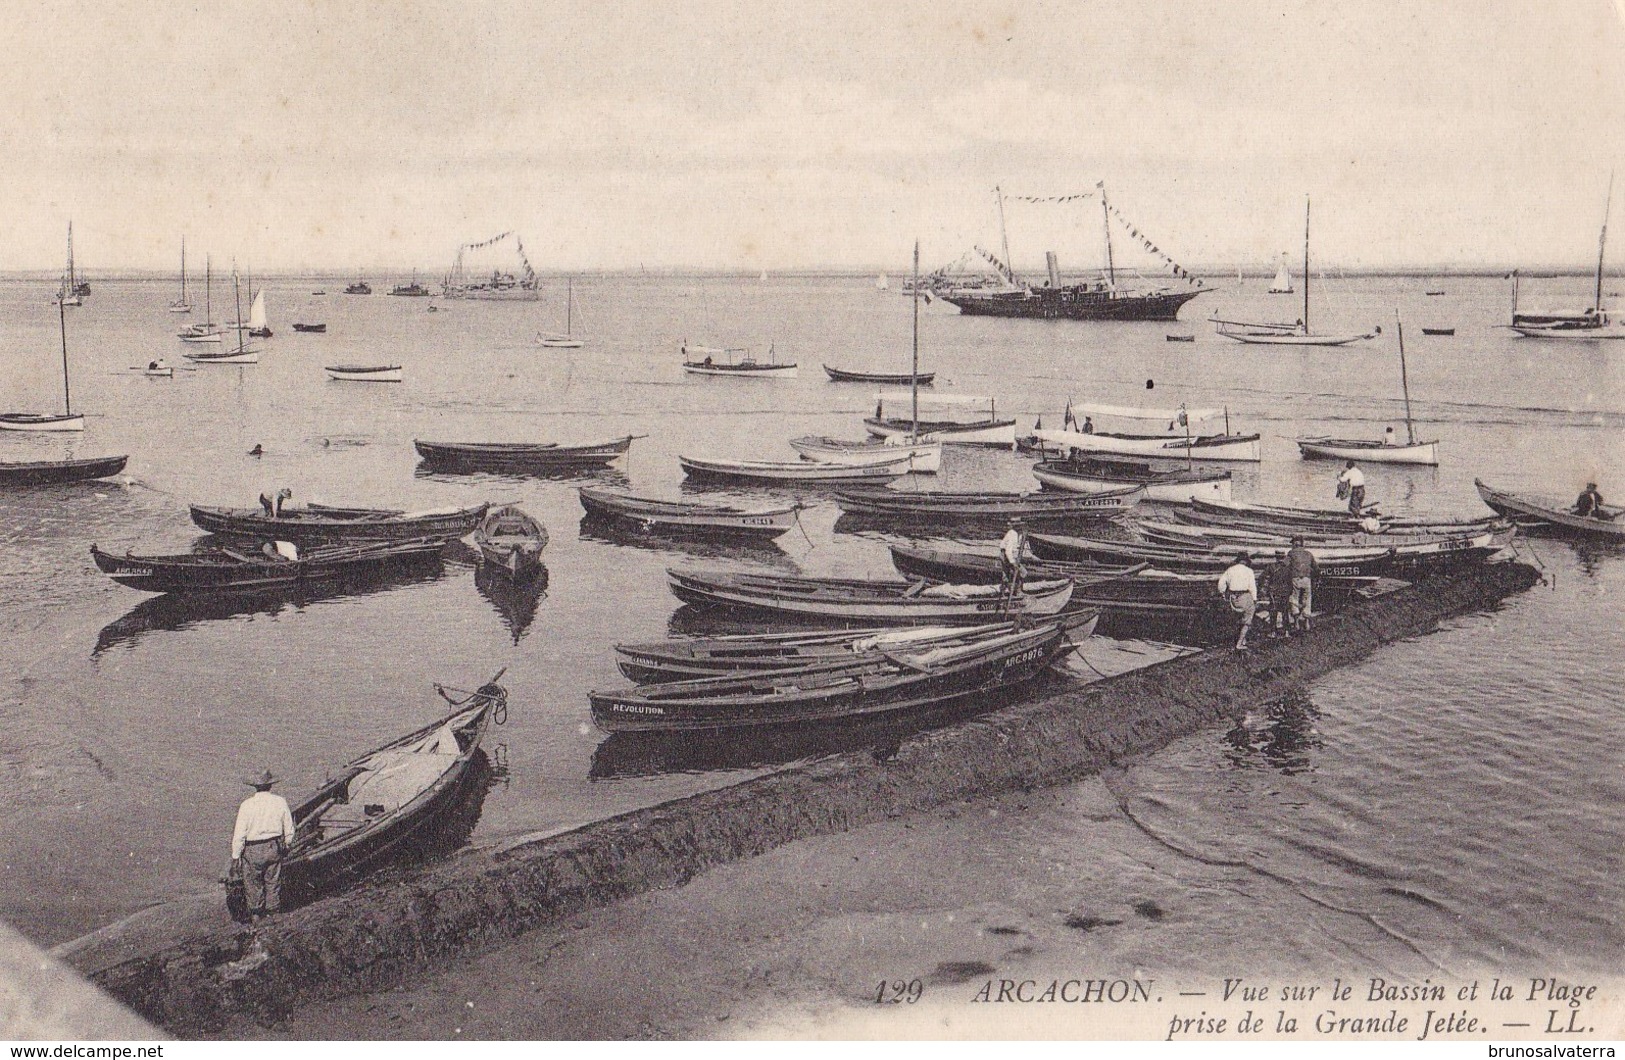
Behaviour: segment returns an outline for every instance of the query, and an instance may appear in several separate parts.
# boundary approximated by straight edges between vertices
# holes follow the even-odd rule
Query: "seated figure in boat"
[[[1595,482],[1587,483],[1585,490],[1579,496],[1573,509],[1573,514],[1583,517],[1603,519],[1608,518],[1604,510],[1604,502]]]

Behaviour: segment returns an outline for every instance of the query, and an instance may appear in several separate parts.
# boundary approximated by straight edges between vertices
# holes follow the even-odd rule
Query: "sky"
[[[1238,263],[1261,269],[1302,246],[1305,197],[1312,198],[1315,262],[1365,268],[1436,264],[1590,267],[1612,171],[1625,157],[1625,0],[1273,2],[952,2],[457,2],[99,3],[42,6],[6,20],[7,62],[0,65],[0,270],[60,268],[70,218],[81,268],[175,269],[183,234],[193,261],[207,253],[265,269],[447,268],[458,244],[516,230],[538,269],[905,267],[915,238],[929,267],[1000,240],[993,188],[1036,197],[1088,192],[1103,180],[1114,206],[1176,260],[1193,267]],[[1102,258],[1099,202],[1006,206],[1012,257],[1031,269],[1053,248],[1067,267],[1092,269]]]

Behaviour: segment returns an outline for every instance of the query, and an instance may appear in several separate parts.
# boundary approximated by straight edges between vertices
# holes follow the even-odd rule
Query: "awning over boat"
[[[1072,408],[1076,415],[1084,415],[1170,422],[1177,422],[1182,411],[1190,423],[1222,417],[1226,411],[1222,408],[1163,408],[1119,406],[1097,403],[1073,403]]]

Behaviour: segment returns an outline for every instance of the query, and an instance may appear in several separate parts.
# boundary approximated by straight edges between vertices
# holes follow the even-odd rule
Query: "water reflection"
[[[790,573],[797,571],[795,564],[775,540],[745,537],[709,538],[701,536],[663,532],[657,528],[645,530],[588,515],[581,520],[578,531],[581,539],[656,551],[682,552],[685,556],[721,559],[740,558]]]
[[[1261,714],[1248,713],[1223,737],[1229,748],[1227,755],[1231,768],[1244,769],[1268,768],[1287,774],[1310,772],[1315,768],[1313,758],[1323,744],[1316,728],[1320,714],[1305,686],[1291,690],[1280,699],[1265,705]]]
[[[133,645],[147,634],[158,631],[174,632],[209,622],[255,615],[275,616],[286,610],[300,610],[314,602],[373,594],[436,580],[445,574],[448,567],[461,566],[432,553],[408,565],[385,571],[360,574],[307,584],[214,592],[170,593],[147,598],[100,631],[91,655],[93,659],[114,647],[127,642]]]
[[[488,565],[480,565],[476,571],[475,584],[478,591],[495,609],[511,636],[513,645],[518,644],[534,621],[540,602],[546,598],[550,572],[545,565],[541,566],[533,577],[517,582],[506,576],[496,572]]]

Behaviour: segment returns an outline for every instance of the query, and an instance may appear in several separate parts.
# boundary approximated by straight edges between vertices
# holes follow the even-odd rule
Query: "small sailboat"
[[[248,323],[248,333],[250,337],[268,338],[274,334],[268,325],[264,289],[254,292]]]
[[[192,309],[187,296],[187,289],[186,266],[184,237],[181,246],[180,282],[180,297],[168,305],[168,311],[172,313],[190,313]]]
[[[1599,241],[1593,304],[1582,311],[1524,312],[1519,311],[1519,273],[1513,272],[1513,307],[1510,327],[1521,336],[1529,338],[1588,341],[1625,339],[1625,321],[1613,319],[1603,307],[1603,275],[1606,247],[1607,222],[1610,211],[1613,178],[1611,173]]]
[[[1289,270],[1287,254],[1283,251],[1281,263],[1268,290],[1269,294],[1289,294],[1294,293],[1294,288]]]
[[[191,324],[178,333],[178,337],[184,342],[193,343],[222,343],[223,329],[212,321],[212,263],[206,256],[206,309],[204,322]]]
[[[1210,318],[1219,335],[1245,344],[1312,346],[1334,347],[1372,339],[1382,332],[1380,327],[1366,333],[1314,333],[1310,326],[1310,280],[1309,237],[1310,203],[1306,198],[1305,226],[1303,312],[1301,320],[1291,323],[1262,323],[1222,319],[1217,316]],[[1282,279],[1279,273],[1271,292]],[[1290,276],[1287,276],[1287,291],[1290,291]]]
[[[72,413],[65,325],[65,311],[66,301],[59,301],[59,326],[61,334],[62,363],[64,394],[64,411],[63,415],[30,413],[0,413],[0,429],[17,431],[52,432],[83,431],[85,427],[83,414]]]
[[[538,341],[541,346],[551,348],[581,348],[585,341],[573,335],[573,283],[567,278],[566,321],[566,327],[563,334],[544,334],[538,337]]]
[[[78,289],[78,284],[75,276],[72,237],[72,224],[70,220],[68,227],[67,259],[54,302],[59,305],[77,307],[82,305],[82,296]]]
[[[1403,327],[1396,314],[1402,385],[1408,441],[1402,445],[1387,437],[1379,440],[1359,439],[1337,439],[1325,437],[1296,439],[1303,458],[1323,458],[1357,460],[1367,462],[1438,466],[1437,440],[1417,442],[1411,410],[1403,336]]]
[[[886,272],[882,271],[878,275],[875,283],[876,289],[883,292],[889,290],[889,280]]]
[[[68,231],[68,259],[67,263],[68,279],[68,287],[71,294],[80,299],[88,296],[91,292],[91,286],[88,281],[82,281],[77,278],[73,248],[72,225],[70,220]]]
[[[236,349],[184,355],[187,359],[199,364],[256,364],[259,360],[258,348],[245,346],[244,341],[244,333],[240,328],[237,332],[238,341]],[[233,279],[239,319],[241,315],[240,286],[234,269]]]

